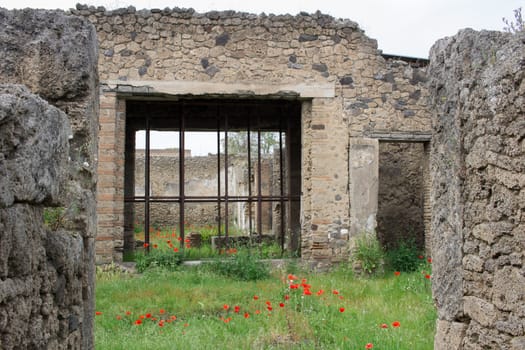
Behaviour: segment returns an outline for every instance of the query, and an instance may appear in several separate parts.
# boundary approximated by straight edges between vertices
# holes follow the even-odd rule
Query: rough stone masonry
[[[347,258],[353,237],[361,233],[375,229],[377,206],[377,173],[379,142],[384,140],[426,142],[430,140],[430,116],[426,108],[427,92],[424,63],[383,56],[378,50],[376,41],[368,38],[356,23],[322,14],[273,15],[240,13],[233,11],[198,13],[191,9],[137,10],[132,7],[108,11],[101,7],[78,5],[73,14],[83,16],[95,25],[99,42],[99,68],[101,83],[101,122],[99,160],[97,261],[106,262],[123,259],[118,248],[124,246],[124,168],[126,109],[129,100],[144,98],[170,102],[177,99],[208,98],[258,99],[269,100],[290,99],[301,103],[300,129],[302,156],[297,161],[301,174],[300,244],[302,258],[317,267],[326,267]]]
[[[432,251],[433,259],[433,294],[438,308],[438,317],[435,349],[525,349],[525,33],[512,34],[495,32],[464,30],[454,37],[438,41],[431,50],[431,63],[429,69],[432,104],[434,112],[431,162],[433,207],[432,229],[433,233]]]
[[[97,134],[98,126],[98,91],[96,34],[91,24],[84,19],[67,15],[59,11],[21,10],[8,11],[0,8],[0,133],[0,348],[4,350],[13,349],[93,349],[94,281],[94,240],[96,229],[95,199]],[[59,225],[44,226],[44,212],[60,213]]]

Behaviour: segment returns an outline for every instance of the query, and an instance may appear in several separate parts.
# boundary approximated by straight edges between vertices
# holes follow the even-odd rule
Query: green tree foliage
[[[231,154],[247,153],[248,149],[248,131],[239,131],[241,132],[228,133],[228,153]],[[279,136],[277,132],[261,132],[260,134],[261,154],[269,154],[273,153],[273,148],[279,144]],[[250,150],[253,154],[257,152],[258,140],[258,132],[250,132]],[[221,140],[221,145],[222,151],[224,151],[225,145],[225,139],[224,136]]]

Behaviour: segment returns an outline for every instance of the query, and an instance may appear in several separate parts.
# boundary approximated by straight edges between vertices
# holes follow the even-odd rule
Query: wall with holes
[[[98,92],[96,32],[91,24],[84,19],[65,14],[60,11],[0,9],[0,81],[0,202],[0,349],[93,349],[95,244],[96,227],[95,196],[98,118]]]
[[[438,41],[431,50],[430,85],[433,97],[434,121],[431,157],[433,208],[432,226],[433,230],[433,292],[438,311],[438,318],[435,349],[525,349],[525,81],[524,58],[525,48],[525,32],[514,34],[498,32],[463,30],[453,37]]]

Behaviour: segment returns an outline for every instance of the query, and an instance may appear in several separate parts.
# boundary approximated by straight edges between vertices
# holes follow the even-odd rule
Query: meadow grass
[[[391,273],[379,277],[357,278],[345,267],[328,273],[311,273],[292,271],[298,279],[290,282],[289,270],[274,270],[268,279],[250,282],[239,281],[218,275],[205,265],[200,267],[182,267],[175,271],[153,270],[137,275],[106,273],[97,273],[95,332],[96,349],[355,349],[364,349],[372,343],[374,349],[432,349],[436,316],[430,293],[430,281],[421,270],[413,273],[402,273],[398,276]],[[399,327],[393,327],[393,322],[399,322]],[[305,295],[307,289],[313,295]]]

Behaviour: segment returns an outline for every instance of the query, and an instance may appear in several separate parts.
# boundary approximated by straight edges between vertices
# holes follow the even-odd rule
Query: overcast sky
[[[504,26],[502,18],[513,19],[513,10],[522,7],[525,12],[525,0],[314,0],[87,0],[81,3],[113,9],[134,5],[137,9],[148,8],[162,8],[170,7],[193,8],[199,12],[206,12],[212,10],[234,10],[253,13],[296,14],[302,11],[312,13],[318,10],[338,18],[346,18],[357,22],[369,37],[376,39],[379,47],[384,53],[416,57],[427,58],[429,50],[433,43],[440,38],[454,35],[463,28],[502,30]],[[8,9],[29,7],[54,9],[58,8],[67,10],[74,7],[77,1],[65,0],[0,0],[0,6]],[[215,151],[216,141],[209,142],[210,135],[191,134],[186,140],[186,148],[192,149],[192,155],[200,155]],[[177,147],[179,141],[172,135],[152,135],[152,148]],[[139,135],[137,141],[144,144],[144,135]]]

